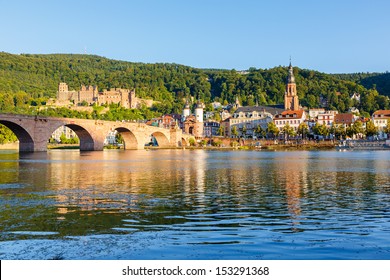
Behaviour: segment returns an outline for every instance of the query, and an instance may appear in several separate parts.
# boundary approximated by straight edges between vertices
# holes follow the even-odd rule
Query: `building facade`
[[[190,107],[188,102],[187,101],[185,107],[183,110],[182,118],[183,126],[183,132],[193,135],[200,138],[204,136],[204,130],[203,111],[205,106],[202,102],[198,101],[196,105],[194,114],[192,116],[191,113]]]
[[[339,113],[336,111],[326,111],[322,113],[319,113],[317,116],[317,122],[321,125],[326,125],[327,127],[331,127],[333,124],[335,120],[335,116]]]
[[[271,107],[261,106],[244,106],[238,108],[230,118],[228,119],[229,123],[228,125],[224,125],[224,127],[229,127],[228,131],[225,129],[226,136],[232,137],[232,130],[234,126],[237,132],[239,137],[252,138],[256,137],[256,130],[259,125],[263,130],[266,130],[269,122],[272,122],[274,113],[277,112],[277,109]]]
[[[61,141],[61,135],[63,135],[68,139],[76,138],[77,136],[75,132],[73,130],[66,126],[62,126],[58,128],[53,132],[51,137],[58,143],[62,142]]]
[[[286,90],[284,98],[285,110],[281,113],[275,115],[273,120],[277,128],[282,131],[287,124],[295,130],[293,131],[297,131],[300,124],[306,121],[306,115],[305,111],[300,109],[296,86],[295,79],[293,72],[293,68],[290,61],[286,86]]]
[[[219,133],[220,123],[216,121],[208,121],[204,122],[204,136],[206,137],[219,136]]]
[[[274,118],[274,122],[277,127],[281,132],[283,129],[287,124],[295,130],[293,131],[298,131],[298,128],[301,123],[305,122],[306,118],[306,114],[304,110],[287,110],[289,111],[285,111],[280,114],[276,115]]]
[[[385,138],[387,139],[389,135],[388,134],[384,132],[384,130],[390,120],[390,110],[378,110],[374,112],[372,116],[372,120],[374,124],[378,129],[379,131],[379,135],[381,138]]]
[[[340,113],[335,115],[334,123],[337,125],[344,125],[346,127],[352,125],[354,121],[355,116],[351,113]]]

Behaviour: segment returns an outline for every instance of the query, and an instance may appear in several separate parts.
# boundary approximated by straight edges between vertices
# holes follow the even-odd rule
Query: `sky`
[[[324,1],[306,0],[127,0],[34,0],[0,0],[0,51],[16,54],[83,53],[103,56],[108,58],[133,62],[156,63],[175,63],[200,68],[211,68],[245,70],[251,67],[266,69],[289,64],[290,57],[294,66],[330,73],[381,72],[390,71],[390,0],[328,0]]]

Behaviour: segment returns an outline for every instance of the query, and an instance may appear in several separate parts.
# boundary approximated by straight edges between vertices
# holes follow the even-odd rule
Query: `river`
[[[16,151],[0,151],[0,259],[131,259],[272,259],[390,259],[390,164],[388,151],[216,151],[194,150],[147,150],[137,151],[107,150],[100,152],[81,152],[77,150],[52,150],[45,153],[20,154]]]

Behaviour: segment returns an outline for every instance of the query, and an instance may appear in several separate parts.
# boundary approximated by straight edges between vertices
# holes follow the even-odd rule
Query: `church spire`
[[[288,75],[287,83],[295,83],[295,78],[293,72],[293,68],[291,62],[291,56],[290,58],[290,62],[288,72],[289,72]]]
[[[291,62],[291,56],[290,59],[290,63],[288,69],[288,74],[286,87],[285,98],[285,110],[299,110],[299,103],[296,86],[295,79]]]

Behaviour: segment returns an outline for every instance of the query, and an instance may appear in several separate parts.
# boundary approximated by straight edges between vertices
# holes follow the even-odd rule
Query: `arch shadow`
[[[80,142],[79,147],[80,145],[80,151],[93,151],[94,149],[95,143],[91,135],[86,129],[81,126],[74,124],[67,124],[63,126],[65,126],[73,130],[79,138]]]
[[[129,129],[123,127],[119,127],[114,129],[123,136],[122,137],[124,141],[124,149],[138,149],[138,141],[136,137]]]
[[[0,120],[0,124],[2,124],[11,130],[17,137],[19,141],[19,151],[22,152],[33,152],[34,150],[35,144],[33,139],[29,133],[21,126],[15,123],[8,121]]]
[[[170,143],[167,137],[164,133],[160,132],[155,132],[151,135],[156,139],[158,147],[163,148],[169,147],[170,145]]]
[[[180,143],[179,142],[180,146],[185,147],[189,146],[189,144],[187,140],[185,138],[181,138],[181,142]]]

